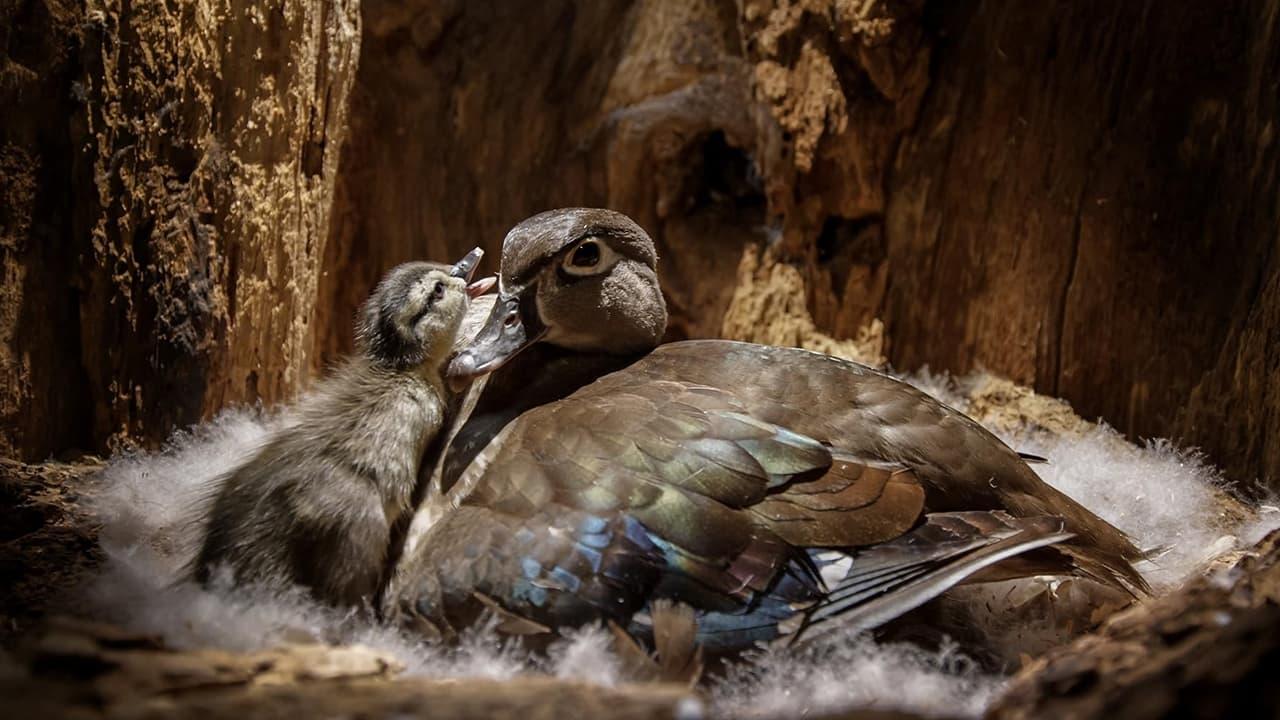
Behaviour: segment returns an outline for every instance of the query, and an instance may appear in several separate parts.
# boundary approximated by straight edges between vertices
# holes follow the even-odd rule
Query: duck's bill
[[[466,255],[454,265],[450,274],[455,277],[464,279],[470,283],[477,267],[485,252],[480,247],[475,247]]]
[[[448,377],[461,380],[474,378],[496,370],[521,351],[539,340],[546,331],[531,308],[521,307],[532,303],[522,303],[520,296],[499,296],[485,324],[470,344],[453,358],[447,370]]]

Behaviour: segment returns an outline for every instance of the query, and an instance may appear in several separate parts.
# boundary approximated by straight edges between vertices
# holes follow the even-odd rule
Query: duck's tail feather
[[[1093,547],[1068,543],[1053,548],[1068,558],[1074,574],[1084,577],[1121,589],[1137,600],[1151,595],[1151,589],[1145,578],[1141,575],[1130,561],[1123,556]]]
[[[981,571],[1004,560],[1035,549],[1059,543],[1072,537],[1061,518],[1046,516],[1016,518],[1000,511],[930,513],[923,525],[896,539],[856,553],[849,571],[823,599],[793,619],[779,625],[779,632],[788,635],[788,644],[807,641],[834,629],[871,629],[917,607]]]
[[[1066,567],[1055,567],[1056,573],[1070,572],[1122,589],[1137,599],[1151,594],[1149,585],[1133,564],[1149,558],[1149,553],[1140,549],[1128,535],[1059,490],[1044,484],[1036,494],[1021,493],[1014,496],[1019,514],[1060,516],[1066,519],[1067,527],[1076,537],[1070,542],[1056,548],[1065,555]]]

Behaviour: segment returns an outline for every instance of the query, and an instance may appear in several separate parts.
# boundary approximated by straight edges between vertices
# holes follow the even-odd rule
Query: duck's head
[[[357,343],[366,356],[377,364],[397,370],[406,370],[433,363],[437,368],[450,349],[470,299],[482,294],[494,285],[492,277],[472,282],[472,277],[483,252],[477,247],[455,265],[420,262],[405,263],[394,268],[381,280],[363,306],[357,320]]]
[[[657,253],[653,242],[643,229],[624,214],[604,209],[574,208],[544,212],[519,223],[504,239],[499,280],[499,296],[486,323],[471,345],[457,355],[450,364],[449,375],[465,379],[490,372],[530,345],[539,341],[574,351],[617,354],[639,353],[657,346],[665,330],[668,316],[656,273]]]

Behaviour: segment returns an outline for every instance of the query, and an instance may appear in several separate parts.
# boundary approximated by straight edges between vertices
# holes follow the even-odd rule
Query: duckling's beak
[[[467,282],[466,293],[470,299],[474,299],[490,291],[497,284],[497,276],[486,277],[476,281],[471,281],[484,254],[482,248],[476,247],[453,266],[450,275],[454,277],[463,279]]]
[[[503,293],[498,297],[485,324],[470,344],[453,358],[448,367],[447,375],[456,380],[465,380],[489,373],[500,367],[526,347],[538,341],[547,331],[538,316],[533,299],[537,292],[527,289],[522,293],[514,295]]]
[[[477,267],[485,252],[479,247],[475,247],[459,261],[455,263],[450,273],[454,277],[463,279],[470,283]]]

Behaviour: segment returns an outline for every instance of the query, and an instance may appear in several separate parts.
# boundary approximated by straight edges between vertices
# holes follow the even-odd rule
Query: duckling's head
[[[500,293],[485,326],[473,342],[450,363],[449,375],[466,378],[494,370],[527,346],[540,341],[575,351],[620,354],[644,352],[658,345],[665,330],[668,316],[656,272],[657,252],[653,242],[640,226],[623,214],[604,209],[572,208],[547,211],[521,222],[504,238],[500,276]]]
[[[471,278],[483,252],[477,248],[453,266],[426,262],[409,262],[393,268],[378,284],[360,311],[356,330],[357,342],[364,354],[378,365],[401,371],[426,366],[439,367],[449,352],[471,299],[487,291],[495,283],[492,277],[472,283]]]

